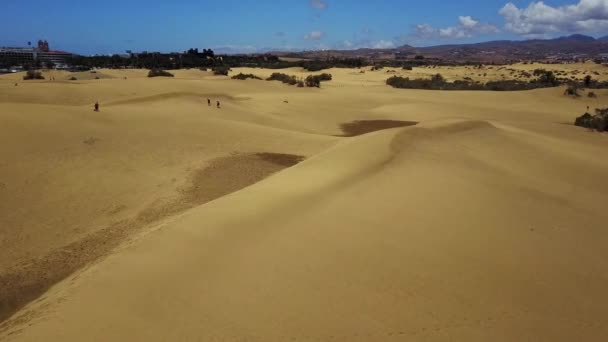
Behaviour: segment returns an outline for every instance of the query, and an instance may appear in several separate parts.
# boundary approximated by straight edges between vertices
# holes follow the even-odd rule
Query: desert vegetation
[[[569,96],[576,97],[580,97],[579,88],[578,84],[574,83],[571,83],[566,89],[564,92],[564,94]]]
[[[548,87],[553,87],[559,84],[555,79],[551,77],[552,73],[548,75],[542,76],[539,79],[528,82],[515,80],[508,80],[490,81],[486,83],[474,82],[470,79],[462,80],[457,80],[453,82],[447,81],[441,74],[437,74],[428,79],[413,79],[396,76],[387,79],[386,83],[392,87],[406,89],[446,90],[475,90],[498,91],[508,91],[527,90]]]
[[[593,89],[604,89],[608,88],[608,84],[607,80],[602,82],[594,79],[589,75],[587,75],[583,80],[581,84],[581,88],[582,87]]]
[[[305,80],[305,85],[308,87],[320,87],[321,82],[324,81],[328,81],[332,80],[332,76],[331,74],[323,73],[324,74],[316,75],[312,75],[308,76]]]
[[[332,74],[325,73],[318,75],[310,75],[303,80],[299,80],[294,76],[289,75],[282,73],[273,73],[270,77],[265,80],[270,81],[280,81],[283,83],[291,85],[296,85],[299,87],[320,87],[321,82],[326,81],[332,80]]]
[[[224,76],[228,76],[229,73],[231,69],[227,66],[217,66],[212,68],[214,75]]]
[[[23,80],[40,80],[45,79],[42,75],[40,71],[30,70],[29,69],[24,77],[23,75]]]
[[[231,79],[243,80],[250,79],[254,79],[261,80],[261,78],[253,74],[248,74],[240,73],[231,77],[233,78]]]
[[[295,85],[299,82],[295,76],[291,76],[283,73],[272,73],[270,77],[265,80],[270,81],[280,81],[283,83],[291,85]]]
[[[599,109],[598,107],[595,115],[589,114],[591,113],[586,113],[579,117],[575,121],[575,125],[578,126],[587,128],[598,131],[603,132],[608,130],[608,108]]]
[[[164,70],[160,69],[151,69],[148,74],[148,77],[174,77],[174,75]]]

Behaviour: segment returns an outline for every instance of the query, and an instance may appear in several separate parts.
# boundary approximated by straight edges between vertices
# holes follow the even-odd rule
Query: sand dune
[[[131,71],[99,71],[115,78],[83,81],[79,84],[39,81],[14,86],[12,78],[0,77],[0,220],[0,282],[4,312],[15,314],[0,325],[0,339],[8,341],[134,340],[139,341],[401,341],[405,340],[456,341],[603,341],[608,334],[608,256],[606,159],[608,137],[569,125],[588,106],[604,105],[607,91],[598,91],[599,99],[564,97],[562,88],[518,92],[443,92],[390,89],[382,83],[386,73],[332,68],[334,79],[321,89],[300,89],[275,82],[229,80],[196,70],[178,71],[174,79],[147,79],[142,71]],[[206,98],[222,100],[222,110],[207,106]],[[91,112],[93,99],[101,101],[101,113]],[[269,70],[235,70],[264,76]]]

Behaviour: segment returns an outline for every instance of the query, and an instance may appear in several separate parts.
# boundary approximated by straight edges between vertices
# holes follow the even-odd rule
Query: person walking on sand
[[[217,107],[218,109],[221,108],[220,102],[218,99],[217,103]]]
[[[95,112],[99,112],[99,104],[97,101],[94,106],[94,110]]]
[[[208,97],[207,102],[208,102],[208,106],[211,106],[211,101]]]

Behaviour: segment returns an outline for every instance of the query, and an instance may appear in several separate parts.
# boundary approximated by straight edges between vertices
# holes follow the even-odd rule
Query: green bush
[[[42,75],[40,71],[28,70],[25,76],[23,76],[23,80],[40,80],[45,79]]]
[[[272,73],[270,77],[265,80],[270,81],[280,81],[286,84],[293,85],[297,85],[298,81],[295,76],[291,76],[283,73]]]
[[[148,74],[148,77],[174,77],[174,75],[164,70],[160,69],[151,69]]]
[[[232,79],[244,80],[249,79],[254,79],[261,80],[261,78],[253,74],[247,74],[239,73],[239,74],[232,76]]]

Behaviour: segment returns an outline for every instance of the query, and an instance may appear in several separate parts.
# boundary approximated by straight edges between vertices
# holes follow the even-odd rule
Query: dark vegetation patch
[[[376,61],[364,58],[334,57],[319,59],[303,59],[296,55],[288,55],[281,57],[271,54],[249,55],[218,55],[211,49],[190,49],[181,53],[163,53],[147,52],[125,56],[118,55],[106,56],[73,56],[67,60],[67,64],[72,65],[79,70],[89,70],[93,68],[106,68],[117,69],[130,68],[149,69],[158,68],[168,70],[196,68],[212,68],[220,66],[233,67],[247,67],[273,69],[281,69],[297,67],[313,72],[334,68],[360,68],[370,66],[397,68],[420,66],[434,67],[438,65],[442,66],[459,65],[479,65],[479,63],[464,60],[454,61],[446,60],[428,59],[418,55],[414,60],[394,60]],[[0,68],[3,64],[0,59]],[[8,63],[7,67],[13,64]]]
[[[227,66],[217,66],[212,68],[214,75],[227,76],[228,76],[229,73],[231,69]]]
[[[45,79],[40,71],[30,70],[29,70],[25,73],[27,74],[23,76],[23,80],[41,80]]]
[[[322,81],[330,81],[332,80],[332,76],[331,74],[323,73],[324,74],[316,75],[312,75],[308,76],[305,80],[305,85],[308,87],[315,87],[319,88]]]
[[[564,94],[565,95],[575,97],[580,97],[579,88],[579,87],[576,83],[572,83],[565,89]]]
[[[413,126],[418,124],[418,122],[411,121],[389,120],[358,120],[349,123],[345,123],[340,125],[340,127],[343,132],[342,137],[352,137],[361,135],[373,132],[392,128]]]
[[[231,77],[233,78],[231,79],[243,80],[250,79],[254,79],[261,80],[261,78],[253,74],[246,74],[240,73]]]
[[[265,80],[270,81],[280,81],[283,83],[290,85],[296,85],[299,87],[320,87],[321,82],[326,81],[332,80],[332,75],[325,73],[318,75],[309,75],[304,81],[298,80],[296,76],[293,76],[282,73],[273,73],[270,77]]]
[[[291,76],[283,73],[272,73],[271,76],[266,79],[268,81],[280,81],[283,83],[291,85],[295,85],[299,82],[295,76]]]
[[[550,71],[543,73],[539,72],[536,74],[539,78],[529,82],[514,80],[510,80],[490,81],[485,83],[475,82],[470,79],[461,80],[457,80],[453,82],[448,82],[441,74],[437,74],[428,79],[413,79],[396,76],[387,79],[386,83],[394,88],[411,89],[440,90],[469,90],[492,91],[507,91],[528,90],[532,89],[558,86],[560,84],[553,73]]]
[[[579,117],[575,121],[575,125],[578,126],[588,128],[594,130],[600,131],[601,132],[608,131],[608,108],[601,109],[596,109],[596,115],[589,114],[591,113],[586,113]]]
[[[174,77],[174,75],[164,70],[160,69],[151,69],[148,74],[148,77]]]

